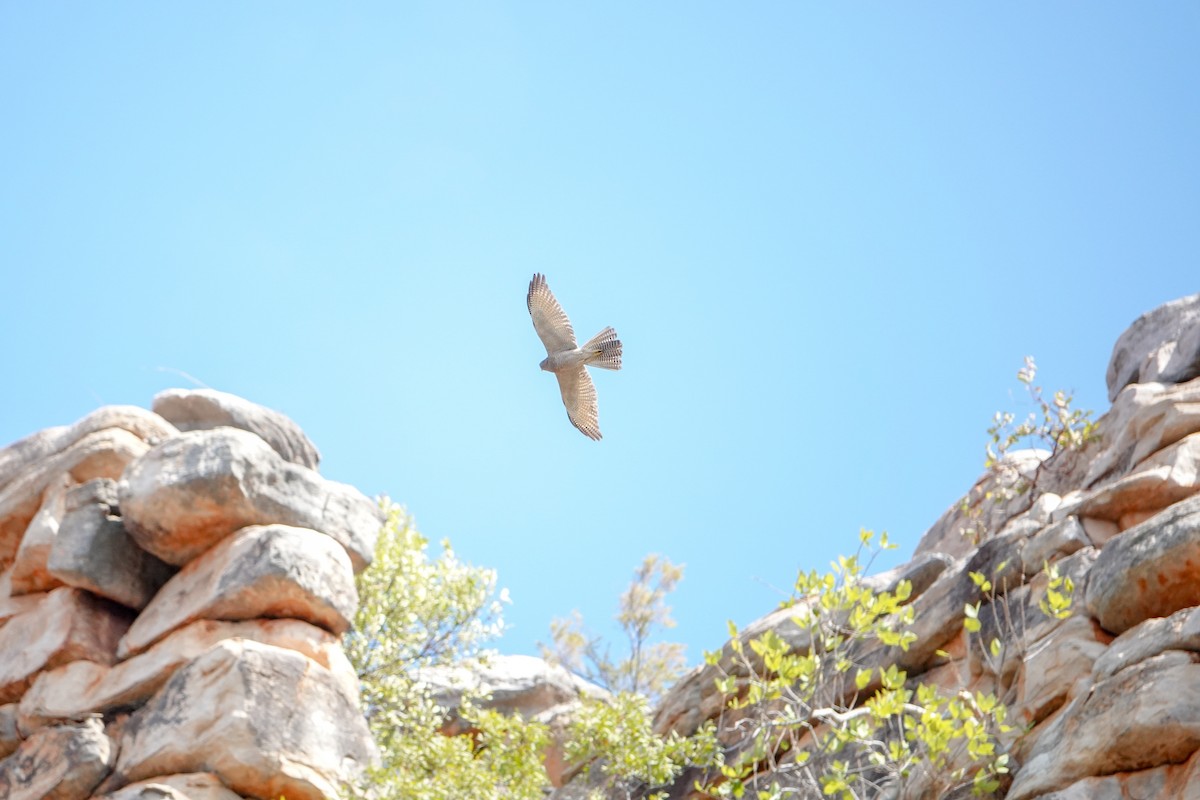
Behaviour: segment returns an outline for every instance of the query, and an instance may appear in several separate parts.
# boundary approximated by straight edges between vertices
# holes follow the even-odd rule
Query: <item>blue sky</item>
[[[981,471],[985,428],[996,409],[1027,410],[1013,377],[1026,353],[1037,357],[1046,386],[1075,389],[1079,406],[1106,409],[1104,373],[1114,339],[1143,311],[1198,289],[1200,238],[1200,7],[1186,3],[853,3],[467,3],[327,4],[0,4],[0,257],[3,261],[1,445],[109,403],[148,404],[156,391],[197,381],[285,411],[322,449],[324,475],[403,501],[427,536],[451,538],[462,558],[497,568],[514,601],[504,651],[533,652],[552,618],[578,608],[601,634],[634,567],[651,551],[688,565],[672,603],[692,661],[724,639],[726,618],[743,624],[773,608],[796,574],[853,549],[860,526],[888,531],[901,545],[895,564]],[[625,342],[625,369],[596,375],[604,440],[593,444],[569,425],[523,302],[533,272],[544,272],[582,337],[613,324]]]

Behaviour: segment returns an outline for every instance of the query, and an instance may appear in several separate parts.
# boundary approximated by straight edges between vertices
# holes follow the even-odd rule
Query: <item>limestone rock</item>
[[[1148,520],[1126,531],[1107,544],[1092,570],[1086,595],[1087,609],[1107,631],[1121,633],[1146,619],[1170,615],[1179,609],[1200,605],[1200,497],[1194,497],[1177,504]]]
[[[97,800],[241,800],[240,796],[225,787],[215,775],[201,772],[178,775],[163,776],[131,784],[120,790],[102,796]]]
[[[1114,400],[1125,386],[1132,383],[1181,383],[1200,375],[1200,293],[1169,302],[1142,315],[1119,337],[1112,354],[1106,376],[1110,402]]]
[[[1117,772],[1140,770],[1183,761],[1200,747],[1200,666],[1187,654],[1171,651],[1120,672],[1073,700],[1039,735],[1033,750],[1016,775],[1007,800],[1027,800],[1068,786],[1084,778]]]
[[[155,412],[172,423],[181,431],[207,430],[219,427],[230,427],[242,429],[258,435],[286,460],[316,470],[320,457],[317,449],[295,422],[281,413],[228,393],[207,389],[188,390],[182,389],[169,389],[155,396],[152,407]]]
[[[109,772],[115,760],[114,749],[99,720],[90,720],[83,724],[44,729],[23,743],[12,755],[0,762],[0,796],[10,800],[85,800]]]
[[[138,707],[159,690],[176,671],[220,642],[229,639],[246,639],[299,652],[327,668],[347,696],[356,696],[358,688],[357,676],[341,648],[338,637],[300,620],[284,619],[273,620],[258,619],[241,622],[199,620],[176,631],[144,652],[110,667],[89,661],[75,661],[42,673],[20,701],[19,728],[26,735],[37,728],[65,719],[76,719],[91,713],[103,713],[126,707]]]
[[[138,547],[127,533],[120,518],[116,516],[117,492],[115,480],[100,478],[72,488],[66,497],[65,512],[47,562],[48,573],[62,583],[84,589],[133,609],[142,609],[174,572],[173,568]]]
[[[352,781],[375,756],[374,746],[356,702],[323,667],[293,651],[242,640],[223,641],[179,671],[147,704],[132,715],[123,731],[115,773],[102,789],[113,792],[128,783],[170,774],[205,771],[216,774],[222,783],[238,794],[262,798],[286,796],[291,800],[320,800],[341,797],[341,781]]]
[[[12,702],[21,696],[39,672],[75,660],[82,659],[112,664],[118,640],[129,626],[129,615],[122,609],[78,589],[62,587],[41,598],[37,606],[10,619],[0,630],[0,703]]]
[[[147,452],[149,445],[135,435],[121,428],[112,428],[88,434],[60,452],[30,466],[16,475],[0,492],[0,566],[7,566],[15,555],[24,532],[41,505],[45,491],[66,473],[73,482],[80,483],[99,477],[119,478],[128,463]]]
[[[140,614],[119,645],[118,652],[122,658],[140,652],[180,626],[199,619],[244,620],[262,617],[303,619],[339,635],[349,629],[358,602],[350,561],[343,549],[329,537],[316,531],[282,525],[251,526],[226,539],[176,573]]]
[[[120,482],[120,505],[127,529],[141,547],[175,566],[185,564],[230,534],[248,525],[277,523],[315,529],[330,535],[347,550],[357,572],[370,563],[383,516],[377,505],[350,486],[326,480],[310,469],[286,461],[256,435],[235,428],[221,428],[185,433],[162,443],[131,465]]]
[[[89,414],[72,425],[47,428],[18,441],[0,450],[0,492],[20,474],[34,467],[37,463],[57,455],[91,434],[111,429],[121,429],[152,446],[178,432],[171,424],[152,412],[133,406],[105,406]]]
[[[59,531],[60,523],[65,513],[66,492],[74,484],[65,473],[46,488],[42,504],[28,526],[19,545],[11,570],[10,580],[11,592],[15,595],[49,591],[64,584],[53,576],[47,571],[47,561]]]

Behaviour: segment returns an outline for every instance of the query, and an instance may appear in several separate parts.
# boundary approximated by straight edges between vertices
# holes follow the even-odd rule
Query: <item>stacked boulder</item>
[[[338,797],[377,755],[358,704],[357,679],[339,643],[357,608],[354,574],[370,563],[382,516],[375,503],[350,486],[324,479],[317,471],[319,454],[295,423],[278,413],[221,392],[172,390],[155,397],[152,409],[104,407],[71,426],[43,430],[0,451],[0,797],[21,800],[49,797],[59,800],[161,798],[223,800],[288,797],[294,800]]]
[[[968,498],[1009,498],[974,508],[957,503],[925,534],[910,563],[870,579],[879,590],[892,589],[902,578],[912,582],[917,640],[908,650],[877,654],[876,665],[897,662],[912,682],[932,683],[949,690],[994,691],[1010,706],[1012,781],[998,792],[1011,800],[1047,800],[1200,798],[1200,295],[1192,295],[1145,314],[1117,341],[1107,375],[1112,408],[1098,422],[1098,437],[1080,450],[1054,455],[1033,451],[1016,454],[980,480]],[[694,670],[670,691],[657,711],[657,730],[687,734],[722,713],[723,699],[715,684],[720,667],[705,665]],[[1037,602],[1045,596],[1047,563],[1074,581],[1073,615],[1061,620],[1042,613]],[[747,640],[772,630],[798,651],[808,643],[785,608],[752,623],[741,635]],[[1006,590],[993,597],[981,591],[968,573],[994,574],[1003,566]],[[927,778],[904,785],[900,798],[939,797],[946,788]],[[983,602],[981,634],[966,636],[961,623],[965,604]],[[979,644],[1004,639],[1003,660],[986,657]],[[1010,494],[994,490],[1032,479],[1032,491]],[[692,776],[686,776],[672,796],[689,796]],[[727,741],[735,752],[737,731],[726,731]],[[723,663],[730,663],[733,649],[726,646]],[[986,531],[981,543],[969,534]]]

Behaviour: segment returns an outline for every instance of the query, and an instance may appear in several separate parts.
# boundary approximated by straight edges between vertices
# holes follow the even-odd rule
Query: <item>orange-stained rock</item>
[[[169,563],[182,566],[234,532],[251,525],[276,523],[309,528],[328,534],[345,548],[357,571],[369,565],[383,517],[378,505],[350,486],[326,480],[312,470],[285,460],[255,434],[233,428],[219,428],[181,434],[160,444],[131,465],[120,482],[120,506],[125,525],[139,546]]]
[[[43,596],[35,607],[12,618],[0,628],[0,703],[12,702],[20,698],[39,672],[76,660],[84,659],[104,663],[113,663],[118,640],[128,628],[131,616],[125,609],[77,589],[64,587]]]
[[[131,716],[123,729],[115,773],[100,789],[110,793],[130,783],[168,774],[209,771],[237,794],[262,798],[285,796],[291,800],[321,800],[342,797],[342,781],[355,781],[362,769],[376,758],[376,751],[354,696],[347,696],[338,680],[327,670],[300,653],[245,640],[225,640],[177,672],[149,702]]]
[[[74,482],[81,483],[98,477],[119,478],[128,464],[149,450],[150,446],[139,437],[121,428],[111,428],[88,434],[61,451],[20,471],[0,492],[0,566],[6,567],[12,562],[26,529],[41,505],[45,491],[65,474]]]
[[[227,538],[173,576],[136,619],[117,649],[122,659],[142,651],[177,628],[199,619],[244,620],[262,617],[303,619],[339,635],[348,630],[358,601],[350,561],[343,549],[330,537],[316,531],[282,525],[250,526]]]
[[[115,748],[106,735],[99,720],[89,720],[81,724],[43,729],[27,740],[11,755],[0,762],[0,796],[8,800],[83,800],[91,796],[93,790],[108,774],[115,760]]]
[[[65,719],[74,719],[88,714],[141,705],[163,686],[176,671],[223,640],[240,638],[298,651],[327,668],[348,696],[355,696],[358,690],[357,676],[341,648],[338,637],[303,621],[290,619],[258,619],[241,622],[199,620],[179,629],[144,652],[112,667],[87,661],[76,661],[42,673],[19,702],[19,728],[26,736],[34,729]]]
[[[1178,610],[1200,604],[1200,497],[1194,497],[1172,506],[1156,516],[1125,532],[1106,544],[1090,573],[1086,593],[1086,609],[1111,633],[1121,633],[1148,618],[1166,616]]]
[[[41,506],[27,527],[19,546],[10,571],[11,591],[14,596],[48,591],[63,585],[61,581],[50,574],[47,569],[47,561],[57,536],[61,521],[65,513],[66,496],[73,482],[65,472],[47,486]]]
[[[47,593],[27,594],[12,596],[11,587],[11,568],[0,572],[0,625],[10,618],[38,606]]]
[[[1046,637],[1029,646],[1025,655],[1014,709],[1023,723],[1038,723],[1076,692],[1090,687],[1093,663],[1106,651],[1110,637],[1086,615],[1073,615]]]
[[[1017,773],[1006,800],[1027,800],[1067,787],[1085,777],[1150,768],[1185,760],[1200,747],[1200,667],[1191,655],[1172,650],[1134,666],[1094,685],[1089,691],[1076,697],[1038,733],[1036,743]]]

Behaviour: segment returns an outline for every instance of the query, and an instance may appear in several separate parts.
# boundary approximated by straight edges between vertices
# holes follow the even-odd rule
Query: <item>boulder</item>
[[[332,673],[297,652],[245,640],[227,640],[218,644],[172,676],[163,688],[128,720],[121,737],[116,771],[101,789],[112,792],[134,782],[176,773],[211,772],[237,794],[262,798],[285,796],[291,800],[323,800],[342,796],[342,782],[353,782],[377,755],[355,697],[347,695]]]
[[[135,545],[117,514],[117,485],[112,479],[99,478],[71,489],[66,496],[65,511],[47,561],[47,570],[56,581],[87,590],[133,609],[142,609],[176,570]]]
[[[62,587],[44,596],[35,607],[10,619],[0,630],[0,703],[12,702],[20,698],[39,672],[76,660],[84,659],[104,664],[113,664],[117,643],[130,624],[128,611],[78,589]]]
[[[141,705],[163,686],[176,671],[220,642],[229,639],[246,639],[299,652],[329,670],[347,696],[356,696],[358,688],[357,676],[341,648],[338,637],[300,620],[284,619],[273,620],[257,619],[241,622],[199,620],[179,629],[144,652],[110,667],[89,661],[75,661],[41,673],[19,703],[19,727],[24,734],[57,721]]]
[[[11,568],[10,583],[12,595],[20,595],[48,591],[63,585],[61,581],[51,575],[47,569],[47,562],[58,533],[65,510],[66,495],[73,483],[65,473],[46,488],[41,506],[29,524],[21,540]]]
[[[1046,565],[1054,563],[1093,544],[1085,529],[1077,517],[1069,516],[1059,521],[1051,523],[1041,528],[1029,538],[1022,555],[1025,577],[1029,578],[1044,569]]]
[[[98,432],[113,429],[123,430],[152,446],[178,432],[172,425],[154,413],[136,406],[106,406],[92,412],[72,425],[47,428],[18,441],[0,450],[0,492],[20,474],[31,469],[37,464],[66,450],[85,437]]]
[[[1135,383],[1182,383],[1200,375],[1200,294],[1194,294],[1162,305],[1142,315],[1117,339],[1108,367],[1106,379],[1110,401],[1114,401],[1125,386]]]
[[[152,407],[154,412],[170,422],[181,431],[207,430],[220,427],[238,428],[255,434],[265,441],[285,460],[316,470],[320,457],[316,447],[293,420],[279,412],[227,393],[208,389],[169,389],[154,396]]]
[[[142,651],[174,630],[197,619],[226,620],[247,620],[261,617],[303,619],[339,635],[348,630],[358,601],[350,561],[343,549],[329,537],[316,531],[282,525],[250,526],[225,540],[183,568],[164,586],[133,623],[117,649],[122,659]]]
[[[130,466],[120,482],[120,507],[128,530],[139,546],[171,564],[183,565],[235,531],[250,525],[277,523],[315,529],[329,535],[346,549],[357,572],[370,563],[383,516],[377,504],[350,486],[326,480],[312,470],[284,460],[259,437],[248,432],[228,427],[185,433],[163,442]]]
[[[1085,616],[1073,615],[1049,635],[1029,647],[1024,657],[1024,665],[1018,685],[1018,694],[1015,709],[1022,722],[1036,724],[1065,702],[1082,679],[1086,679],[1084,687],[1090,684],[1093,663],[1104,654],[1111,638],[1090,619]]]
[[[1200,667],[1189,654],[1171,651],[1136,665],[1094,685],[1090,691],[1078,696],[1040,732],[1032,751],[1017,772],[1006,800],[1027,800],[1064,788],[1082,779],[1116,772],[1142,770],[1185,760],[1200,747]]]
[[[0,567],[7,567],[13,559],[26,529],[41,505],[46,490],[61,480],[64,473],[74,482],[81,483],[98,477],[119,478],[128,463],[149,451],[149,446],[144,440],[121,428],[112,428],[88,434],[61,451],[19,472],[0,492]]]
[[[1200,433],[1189,435],[1149,457],[1125,476],[1085,495],[1079,502],[1076,513],[1081,516],[1097,518],[1120,522],[1135,512],[1148,512],[1152,514],[1200,491]]]
[[[0,762],[0,796],[8,800],[83,800],[91,796],[93,790],[109,772],[115,760],[115,750],[99,720],[89,720],[81,724],[44,729],[28,739],[9,757]]]
[[[585,697],[608,697],[608,692],[558,666],[536,657],[520,655],[491,655],[485,660],[467,667],[461,666],[428,668],[420,672],[420,680],[432,689],[435,701],[450,712],[458,708],[464,695],[487,698],[474,703],[479,707],[495,709],[508,715],[516,714],[530,720],[547,711],[564,704],[576,703]]]
[[[1087,608],[1106,630],[1119,634],[1149,618],[1167,616],[1179,610],[1200,604],[1200,497],[1193,497],[1174,505],[1148,520],[1128,530],[1108,543],[1102,551],[1090,575],[1086,595]]]
[[[1126,772],[1083,779],[1061,790],[1042,795],[1039,800],[1200,800],[1200,761],[1194,755],[1188,762],[1132,772]]]
[[[101,796],[96,800],[241,800],[240,796],[225,787],[215,775],[201,772],[157,777],[152,779],[131,784],[115,792]]]

